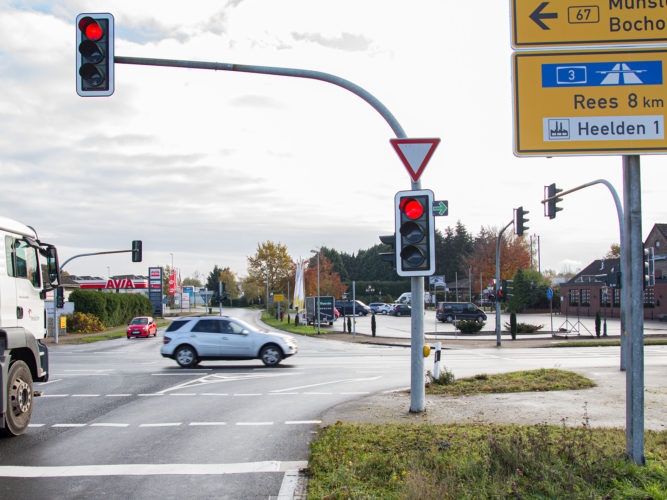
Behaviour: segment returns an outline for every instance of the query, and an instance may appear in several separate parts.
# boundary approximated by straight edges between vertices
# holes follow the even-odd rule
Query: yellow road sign
[[[569,45],[657,43],[667,43],[667,27],[666,22],[667,0],[550,0],[512,0],[511,4],[512,46],[518,49],[526,47],[541,47]]]
[[[664,131],[666,91],[663,80],[664,70],[667,65],[667,49],[655,49],[637,50],[612,50],[553,52],[517,52],[513,54],[514,115],[515,155],[522,156],[588,155],[662,153],[667,152],[667,142]]]
[[[274,294],[274,301],[275,301],[279,302],[284,300],[284,295],[282,294]]]

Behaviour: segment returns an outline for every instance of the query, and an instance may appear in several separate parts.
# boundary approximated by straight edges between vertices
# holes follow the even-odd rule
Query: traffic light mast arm
[[[118,250],[114,251],[105,251],[88,253],[80,254],[73,256],[68,259],[60,265],[60,270],[62,271],[65,265],[72,260],[78,258],[87,256],[91,256],[109,254],[128,253],[132,253],[134,250]]]

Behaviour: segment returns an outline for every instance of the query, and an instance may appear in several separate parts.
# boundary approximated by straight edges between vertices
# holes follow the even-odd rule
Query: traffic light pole
[[[500,231],[497,238],[496,253],[496,284],[495,288],[496,304],[496,332],[497,346],[501,347],[501,316],[499,294],[498,294],[500,287],[500,246],[503,232],[515,223],[513,219]]]
[[[384,105],[366,90],[347,80],[327,73],[302,69],[206,62],[194,61],[128,57],[114,56],[115,63],[126,64],[203,69],[240,72],[312,79],[327,82],[341,87],[353,93],[367,102],[382,116],[392,129],[397,138],[404,139],[408,137],[396,119]],[[424,335],[423,322],[424,308],[423,277],[411,277],[412,310],[411,323],[411,402],[410,411],[414,413],[423,412],[425,408],[424,396],[425,392],[424,379]],[[412,181],[411,189],[416,190],[421,189],[420,181]]]

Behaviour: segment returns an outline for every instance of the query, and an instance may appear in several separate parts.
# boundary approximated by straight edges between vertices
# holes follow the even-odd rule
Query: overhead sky
[[[0,171],[2,175],[1,214],[34,226],[42,240],[57,244],[62,261],[79,253],[130,248],[131,239],[143,239],[144,263],[132,264],[128,255],[75,259],[65,269],[75,274],[146,274],[148,266],[174,264],[187,277],[196,271],[206,276],[216,263],[243,276],[259,242],[270,240],[286,245],[292,258],[306,257],[321,245],[352,253],[378,243],[378,235],[393,232],[393,200],[395,192],[411,188],[409,175],[388,141],[395,136],[388,124],[367,102],[339,87],[318,81],[234,72],[116,65],[115,92],[111,97],[81,98],[75,92],[75,16],[83,12],[111,12],[116,20],[116,55],[205,61],[311,69],[343,77],[370,92],[393,113],[409,137],[437,137],[442,140],[421,177],[422,187],[434,190],[436,200],[449,200],[450,215],[436,219],[439,230],[460,221],[475,235],[482,226],[501,228],[512,220],[513,208],[521,206],[530,211],[529,233],[540,237],[541,269],[576,270],[603,256],[619,238],[618,218],[608,189],[597,185],[566,197],[554,221],[543,216],[543,187],[553,182],[565,190],[598,179],[608,179],[622,196],[622,160],[620,156],[537,158],[514,157],[509,1],[468,2],[371,0],[246,0],[179,2],[164,1],[0,0]],[[643,237],[655,223],[667,222],[664,155],[641,156]]]

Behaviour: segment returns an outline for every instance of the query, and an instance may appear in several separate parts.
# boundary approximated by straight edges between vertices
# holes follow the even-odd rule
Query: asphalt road
[[[157,338],[108,341],[85,345],[60,345],[50,348],[51,381],[35,386],[45,394],[36,400],[30,428],[19,438],[0,440],[0,497],[7,498],[176,498],[276,498],[292,472],[307,464],[309,444],[319,425],[318,417],[326,408],[363,396],[409,384],[409,349],[359,345],[298,337],[300,352],[274,368],[265,368],[261,361],[203,362],[198,369],[185,370],[159,355],[161,332]],[[252,312],[236,310],[234,315],[244,317]]]

